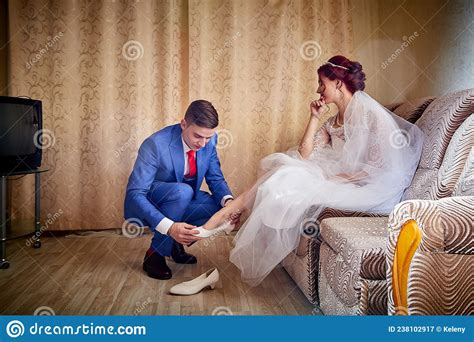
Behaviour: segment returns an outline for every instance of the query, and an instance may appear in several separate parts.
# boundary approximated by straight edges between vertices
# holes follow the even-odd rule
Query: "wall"
[[[474,15],[474,2],[467,0],[423,0],[411,1],[389,0],[382,1],[370,0],[352,0],[354,43],[354,58],[359,60],[367,71],[368,80],[366,91],[384,103],[431,95],[439,95],[458,90],[474,87],[474,28],[472,19]]]

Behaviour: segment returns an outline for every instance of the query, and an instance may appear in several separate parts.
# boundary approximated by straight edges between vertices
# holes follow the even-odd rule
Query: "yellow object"
[[[421,232],[416,221],[411,219],[404,223],[399,234],[395,252],[392,273],[392,285],[396,315],[408,315],[407,290],[409,268],[414,254],[418,247],[421,241]]]

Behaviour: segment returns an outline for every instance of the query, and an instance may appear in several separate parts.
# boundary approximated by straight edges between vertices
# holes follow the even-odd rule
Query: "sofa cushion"
[[[470,152],[474,144],[474,114],[468,117],[456,131],[451,140],[448,146],[446,153],[439,171],[436,186],[433,188],[433,192],[436,192],[435,199],[451,196],[457,181],[458,181]]]
[[[436,181],[438,173],[438,169],[430,169],[418,168],[416,171],[411,184],[404,192],[403,201],[413,199],[434,199],[432,192],[430,192],[432,185]]]
[[[422,151],[419,167],[427,169],[439,169],[450,141],[454,133],[466,118],[474,112],[474,88],[461,91],[436,98],[428,107],[416,124],[426,135]]]
[[[383,253],[388,235],[388,217],[382,217],[372,218],[366,217],[361,217],[357,218],[330,218],[326,219],[321,222],[321,239],[336,253],[340,255],[345,262],[353,263],[355,259],[359,263],[363,263],[363,259],[368,259],[370,258],[374,260],[382,258],[385,260]],[[374,274],[384,273],[384,271],[374,271]]]
[[[392,110],[397,115],[412,123],[414,123],[418,120],[429,105],[436,97],[424,97],[406,101]]]
[[[453,196],[474,196],[474,147],[471,148],[468,158],[467,158],[461,174],[456,184],[453,192]]]
[[[394,112],[396,108],[397,108],[403,104],[403,102],[393,102],[395,103],[391,103],[387,105],[385,105],[385,108],[392,112]]]
[[[302,232],[299,244],[296,250],[296,254],[299,256],[305,256],[309,250],[307,248],[308,244],[308,240],[315,238],[319,235],[319,230],[320,222],[326,218],[335,217],[378,217],[383,215],[371,213],[357,212],[348,210],[344,210],[331,208],[325,208],[317,218],[315,213],[319,210],[317,206],[312,206],[306,210],[305,215],[303,221],[303,225],[301,228]]]
[[[459,180],[470,151],[474,145],[474,115],[469,116],[455,132],[447,148],[443,161],[439,170],[435,169],[418,169],[410,186],[404,193],[403,200],[418,199],[438,199],[450,196],[452,195],[457,182]]]

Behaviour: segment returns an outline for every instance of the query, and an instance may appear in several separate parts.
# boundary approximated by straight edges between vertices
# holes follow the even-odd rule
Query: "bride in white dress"
[[[318,69],[319,85],[317,92],[321,97],[310,104],[310,118],[304,135],[298,147],[285,153],[274,153],[264,158],[260,165],[260,175],[255,185],[213,216],[202,228],[212,230],[227,220],[236,218],[245,210],[250,210],[250,214],[235,237],[235,246],[230,255],[230,260],[242,271],[242,279],[252,285],[257,285],[292,251],[298,246],[305,212],[309,207],[316,207],[315,218],[325,207],[374,213],[389,213],[401,199],[404,191],[410,184],[420,158],[423,136],[418,127],[396,116],[362,91],[365,86],[365,75],[360,64],[341,56],[335,56]],[[339,112],[320,126],[320,119],[328,109],[328,103],[335,103]]]

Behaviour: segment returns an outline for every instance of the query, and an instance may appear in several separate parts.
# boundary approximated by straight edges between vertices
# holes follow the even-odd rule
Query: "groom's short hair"
[[[186,111],[185,115],[185,119],[188,124],[194,124],[200,127],[210,128],[212,129],[218,126],[219,121],[218,118],[218,114],[211,102],[204,100],[196,100],[191,103]]]

